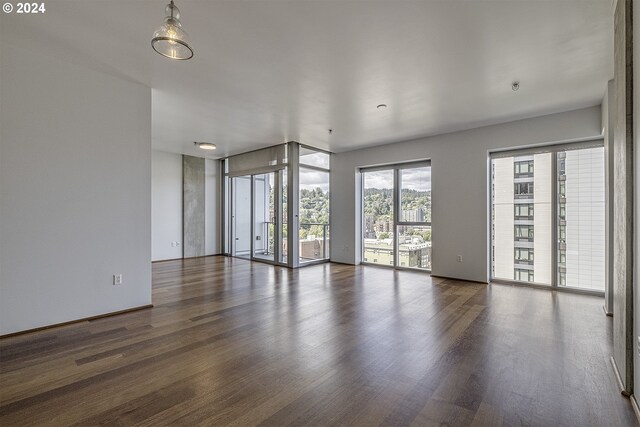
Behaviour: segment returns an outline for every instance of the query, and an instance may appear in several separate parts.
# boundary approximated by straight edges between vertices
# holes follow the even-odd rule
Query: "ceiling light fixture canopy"
[[[218,147],[215,144],[207,142],[194,142],[194,144],[198,146],[200,149],[209,150],[214,150]]]
[[[180,20],[180,13],[178,7],[175,5],[173,0],[166,6],[166,16],[164,24],[154,32],[151,43],[154,50],[158,53],[168,58],[180,60],[186,60],[193,57],[193,50],[190,46],[189,38],[186,32],[182,28]]]

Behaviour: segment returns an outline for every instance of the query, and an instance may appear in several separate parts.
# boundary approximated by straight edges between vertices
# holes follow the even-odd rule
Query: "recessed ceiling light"
[[[214,150],[218,147],[215,144],[207,142],[194,142],[194,144],[198,146],[200,149],[209,150]]]
[[[385,104],[378,104],[376,108],[380,110],[386,109],[387,107],[387,105]]]

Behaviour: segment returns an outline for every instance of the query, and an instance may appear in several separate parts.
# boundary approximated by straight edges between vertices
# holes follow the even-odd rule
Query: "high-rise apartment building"
[[[605,203],[604,170],[604,148],[599,147],[586,149],[566,151],[558,153],[558,285],[563,286],[575,286],[587,289],[604,290],[605,274]]]
[[[425,222],[424,208],[416,208],[414,209],[403,209],[401,213],[402,220],[406,222]]]
[[[497,159],[493,161],[493,238],[493,276],[501,279],[531,282],[549,283],[551,276],[551,156],[547,153],[526,156]]]

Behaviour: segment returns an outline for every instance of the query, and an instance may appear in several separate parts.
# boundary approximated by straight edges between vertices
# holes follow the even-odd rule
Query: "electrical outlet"
[[[113,276],[113,285],[122,285],[123,281],[123,277],[122,274],[116,274],[114,275]]]
[[[457,262],[462,263],[463,260],[462,255],[457,255]]]

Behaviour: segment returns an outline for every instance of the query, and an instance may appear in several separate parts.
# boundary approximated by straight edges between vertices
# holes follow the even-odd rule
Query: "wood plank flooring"
[[[326,264],[291,270],[222,256],[157,263],[153,265],[153,308],[0,340],[0,426],[42,425],[230,425],[495,426],[506,425],[557,426],[635,426],[635,418],[628,400],[619,394],[608,359],[611,353],[611,319],[603,316],[602,298],[499,285],[486,285],[432,278],[424,273],[369,267]]]

